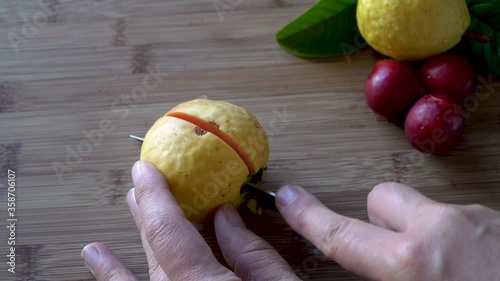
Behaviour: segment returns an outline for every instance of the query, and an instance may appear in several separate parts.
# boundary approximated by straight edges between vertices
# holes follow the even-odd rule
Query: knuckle
[[[325,230],[323,238],[321,240],[321,248],[327,256],[331,258],[339,256],[342,249],[348,248],[351,244],[356,238],[351,235],[345,235],[346,231],[350,226],[354,219],[346,218],[341,218],[335,220],[329,221],[325,226],[326,230]]]
[[[261,257],[266,255],[260,254],[273,248],[266,242],[259,238],[254,238],[246,243],[242,248],[241,246],[241,251],[237,252],[234,257],[233,262],[233,267],[236,271],[237,268],[245,268],[249,267],[249,263],[257,262],[261,259],[256,259],[253,257]]]
[[[148,183],[143,179],[145,178],[141,178],[135,186],[135,191],[137,200],[139,200],[149,193],[150,192],[150,188],[148,188]]]
[[[291,272],[286,271],[284,267],[286,263],[276,252],[274,248],[266,241],[259,237],[255,237],[247,242],[241,247],[241,251],[238,251],[231,260],[230,266],[236,274],[245,280],[295,280],[297,279],[292,279]],[[263,275],[267,278],[262,279]]]
[[[128,271],[123,268],[119,267],[101,267],[101,271],[102,275],[101,276],[98,280],[107,281],[118,281],[129,280],[130,278]]]
[[[448,235],[456,231],[464,226],[469,226],[472,218],[468,215],[466,210],[458,206],[443,204],[437,204],[425,210],[420,219],[425,222],[425,226],[428,230],[429,234],[435,237],[439,237]]]
[[[449,205],[445,205],[438,207],[437,212],[435,219],[439,222],[444,222],[446,223],[462,221],[462,220],[467,218],[467,215],[465,210],[457,206]]]
[[[490,213],[492,209],[489,208],[483,205],[479,204],[471,204],[464,207],[470,212],[481,213]]]
[[[154,261],[148,260],[149,276],[150,274],[151,280],[163,280],[162,276],[163,274],[163,270],[159,264],[158,262]]]
[[[310,215],[313,211],[314,207],[317,206],[313,203],[308,203],[300,209],[296,216],[296,220],[298,231],[300,232],[305,229],[309,225],[310,221]]]
[[[378,184],[372,188],[367,197],[367,201],[369,205],[377,203],[380,203],[386,200],[387,196],[392,196],[390,197],[396,196],[400,197],[401,195],[401,188],[399,188],[402,184],[395,182],[384,182]],[[394,191],[398,191],[399,192],[394,192]]]
[[[427,250],[424,244],[419,241],[411,240],[403,240],[395,249],[393,266],[394,272],[406,272],[415,270],[418,271],[425,267],[423,263],[427,260],[425,258]]]
[[[151,280],[165,280],[165,274],[163,270],[159,264],[157,263],[153,264],[155,265],[149,265],[149,275],[151,278]]]
[[[153,250],[164,245],[169,238],[172,237],[179,228],[181,222],[179,218],[168,216],[170,217],[162,216],[154,213],[145,219],[146,224],[144,225],[145,227],[144,233],[147,241],[150,245]]]
[[[259,253],[264,252],[271,250],[272,250],[272,246],[271,245],[260,238],[256,238],[251,240],[245,244],[241,253],[237,255],[236,261],[237,259],[242,260],[249,256],[255,255],[259,256]]]
[[[107,281],[120,280],[119,278],[121,278],[120,274],[115,270],[109,270],[111,271],[106,271],[103,276],[103,281]]]
[[[473,204],[465,206],[462,207],[466,213],[467,214],[477,222],[486,221],[490,220],[497,221],[500,217],[500,211],[495,210],[483,205],[479,204]]]

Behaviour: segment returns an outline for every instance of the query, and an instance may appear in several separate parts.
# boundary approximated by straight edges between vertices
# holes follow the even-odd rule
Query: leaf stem
[[[467,30],[464,34],[463,37],[471,39],[484,43],[488,43],[494,41],[495,39],[494,37],[471,30]]]

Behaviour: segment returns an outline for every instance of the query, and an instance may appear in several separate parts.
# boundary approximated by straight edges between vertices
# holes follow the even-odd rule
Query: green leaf
[[[469,8],[470,13],[475,16],[479,18],[486,23],[496,29],[500,29],[500,0],[467,0],[467,4]]]
[[[500,75],[500,0],[467,0],[467,2],[471,16],[471,23],[466,34],[458,46],[453,51],[457,52],[469,58],[478,72],[484,74]]]
[[[351,54],[367,46],[357,28],[356,17],[356,0],[321,0],[299,17],[290,23],[277,33],[276,40],[280,46],[292,54],[305,57],[325,57]]]

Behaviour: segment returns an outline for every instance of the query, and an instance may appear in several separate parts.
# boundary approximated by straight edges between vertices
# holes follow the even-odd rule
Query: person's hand
[[[215,216],[215,227],[217,238],[224,257],[231,269],[226,268],[219,263],[202,237],[193,225],[186,219],[174,198],[168,189],[168,185],[161,173],[151,164],[141,160],[132,167],[132,176],[135,187],[127,194],[127,201],[141,235],[143,247],[147,257],[151,281],[197,281],[206,280],[225,281],[248,280],[299,280],[293,271],[283,258],[269,244],[246,228],[244,223],[233,206],[227,205],[219,208]],[[82,255],[87,266],[98,281],[128,281],[137,280],[122,262],[102,243],[93,243],[86,246],[82,251]]]
[[[372,224],[339,215],[328,209],[304,189],[294,186],[286,186],[277,191],[277,205],[284,218],[295,230],[313,243],[324,253],[352,272],[374,280],[393,281],[431,280],[448,281],[500,280],[498,265],[500,258],[500,213],[481,206],[460,206],[441,204],[428,199],[410,187],[395,183],[386,183],[376,186],[368,196],[368,211]],[[150,268],[151,280],[299,280],[289,266],[267,243],[245,228],[244,224],[234,208],[226,206],[218,210],[215,218],[216,234],[224,256],[234,273],[219,264],[197,231],[183,216],[160,173],[149,163],[142,162],[142,173],[138,173],[138,165],[134,165],[133,176],[136,188],[129,192],[127,199],[140,231]],[[86,263],[98,280],[136,280],[127,268],[101,243],[95,243],[85,247],[82,253]],[[133,198],[137,195],[137,205]]]
[[[438,203],[425,197],[414,189],[398,183],[384,183],[375,187],[368,196],[368,214],[372,224],[342,216],[331,211],[301,187],[288,186],[281,188],[277,194],[277,205],[282,215],[294,230],[309,240],[326,255],[347,269],[372,280],[395,281],[500,281],[500,212],[478,205],[461,206]]]

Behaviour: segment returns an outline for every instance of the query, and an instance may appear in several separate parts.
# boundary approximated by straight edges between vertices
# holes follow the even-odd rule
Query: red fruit
[[[458,105],[449,97],[441,94],[431,94],[423,97],[415,103],[408,113],[405,122],[405,132],[408,139],[414,147],[423,152],[438,155],[444,155],[450,151],[460,142],[464,130],[465,120]]]
[[[457,55],[449,54],[441,54],[428,59],[423,66],[421,72],[421,79],[425,89],[429,92],[448,95],[458,103],[462,103],[465,98],[473,93],[475,85],[475,74],[472,65],[465,59]]]
[[[369,107],[375,112],[388,117],[395,117],[403,112],[419,94],[420,90],[420,83],[418,77],[412,67],[405,63],[394,60],[382,60],[377,63],[368,78],[365,84],[365,98]]]

